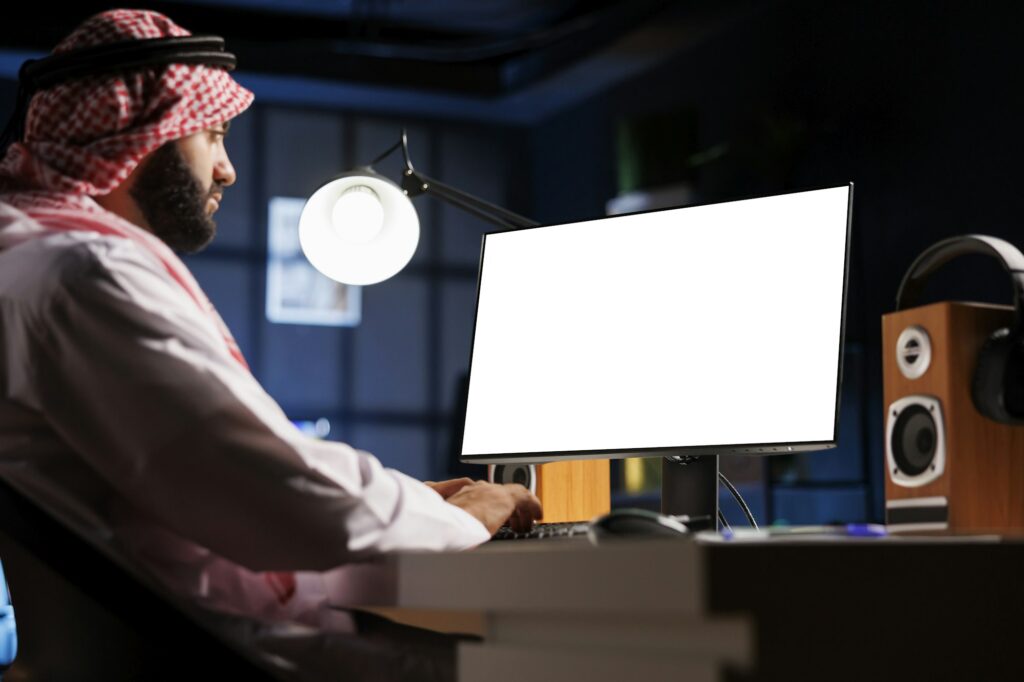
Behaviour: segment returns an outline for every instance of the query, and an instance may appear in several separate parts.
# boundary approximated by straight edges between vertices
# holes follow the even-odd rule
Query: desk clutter
[[[941,241],[926,250],[914,261],[900,285],[895,311],[882,317],[886,475],[885,482],[886,516],[889,531],[1024,532],[1024,309],[1024,254],[1004,240],[980,235],[970,235]],[[958,256],[971,253],[990,256],[1000,262],[1013,279],[1014,306],[953,302],[917,305],[925,282],[931,273]]]

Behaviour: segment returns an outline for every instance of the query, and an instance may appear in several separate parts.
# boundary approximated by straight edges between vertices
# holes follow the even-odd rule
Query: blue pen
[[[845,526],[846,535],[852,537],[883,537],[888,534],[884,525],[877,524],[851,523]]]

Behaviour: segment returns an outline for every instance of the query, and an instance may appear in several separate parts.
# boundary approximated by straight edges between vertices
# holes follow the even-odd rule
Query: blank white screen
[[[494,234],[485,237],[462,455],[475,456],[729,445],[833,441],[839,369],[849,186]]]

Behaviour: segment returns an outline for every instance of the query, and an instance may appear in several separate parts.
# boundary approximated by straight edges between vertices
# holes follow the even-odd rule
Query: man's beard
[[[162,240],[173,250],[184,253],[195,253],[204,248],[213,238],[216,232],[216,223],[206,210],[210,197],[222,193],[223,185],[215,181],[206,191],[195,176],[174,142],[168,142],[155,151],[140,170],[136,181],[129,191],[138,206],[152,233]]]

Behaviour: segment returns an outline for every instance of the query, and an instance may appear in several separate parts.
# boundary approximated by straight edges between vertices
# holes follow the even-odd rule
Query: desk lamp
[[[398,141],[367,165],[338,175],[316,190],[303,208],[299,222],[300,245],[306,257],[317,270],[333,280],[350,285],[370,285],[386,280],[402,270],[415,252],[419,238],[419,221],[410,197],[430,194],[502,229],[512,229],[537,226],[536,222],[478,198],[416,171],[410,161],[406,130]],[[399,149],[403,152],[405,165],[400,186],[374,170],[373,166]]]

